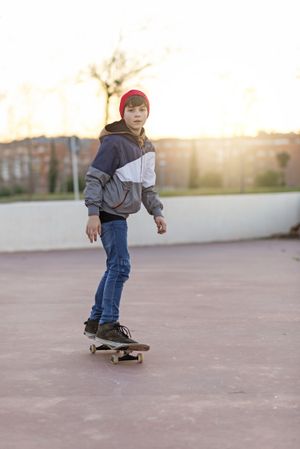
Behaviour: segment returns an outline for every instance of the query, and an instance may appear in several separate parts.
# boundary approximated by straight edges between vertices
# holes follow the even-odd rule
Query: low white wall
[[[162,236],[157,234],[155,224],[152,217],[148,215],[144,208],[137,214],[133,215],[128,219],[129,231],[129,246],[146,245],[222,241],[257,238],[269,236],[275,233],[288,232],[291,227],[300,221],[300,193],[296,192],[289,193],[236,195],[163,198],[165,216],[168,223],[168,233]],[[4,252],[19,251],[98,247],[100,244],[91,244],[85,234],[87,211],[82,201],[52,201],[50,202],[30,202],[6,204],[0,205],[0,251]]]

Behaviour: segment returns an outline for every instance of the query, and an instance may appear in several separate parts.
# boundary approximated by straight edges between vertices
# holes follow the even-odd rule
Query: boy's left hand
[[[158,216],[154,218],[155,222],[157,226],[157,231],[160,235],[161,234],[165,233],[167,229],[167,225],[165,220],[162,216]]]

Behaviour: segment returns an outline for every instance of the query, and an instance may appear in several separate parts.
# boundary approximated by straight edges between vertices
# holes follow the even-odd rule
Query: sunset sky
[[[104,98],[96,83],[83,74],[89,64],[99,63],[109,56],[117,44],[121,31],[124,37],[123,47],[130,56],[143,60],[150,59],[154,65],[138,80],[134,80],[126,87],[143,89],[150,98],[151,112],[146,127],[149,137],[187,137],[256,134],[258,130],[290,132],[300,132],[300,35],[299,28],[300,2],[292,0],[279,1],[259,0],[160,1],[140,1],[62,0],[42,1],[0,0],[0,140],[5,141],[28,136],[75,134],[88,137],[97,137],[103,124]],[[111,108],[111,121],[119,119],[117,108]]]

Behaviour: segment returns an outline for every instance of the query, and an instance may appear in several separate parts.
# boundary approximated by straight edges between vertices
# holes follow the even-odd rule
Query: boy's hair
[[[150,105],[149,101],[147,97],[142,91],[136,90],[130,90],[121,97],[119,109],[121,117],[123,118],[124,117],[124,113],[125,107],[129,105],[133,107],[142,105],[143,103],[147,107],[148,115],[149,117]]]
[[[145,99],[141,96],[135,95],[134,96],[130,96],[126,101],[124,106],[124,110],[126,106],[131,107],[135,107],[139,106],[144,105],[147,107],[147,103]]]

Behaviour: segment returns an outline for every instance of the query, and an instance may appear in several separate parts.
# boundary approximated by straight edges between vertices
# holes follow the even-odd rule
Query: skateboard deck
[[[123,361],[136,361],[139,363],[143,363],[143,353],[139,352],[135,355],[131,355],[134,352],[140,351],[144,352],[150,350],[150,346],[145,344],[137,343],[128,345],[126,344],[121,344],[117,346],[118,347],[99,343],[98,346],[96,340],[95,343],[90,345],[90,351],[93,355],[97,352],[107,353],[109,351],[111,355],[111,363],[116,364]]]

